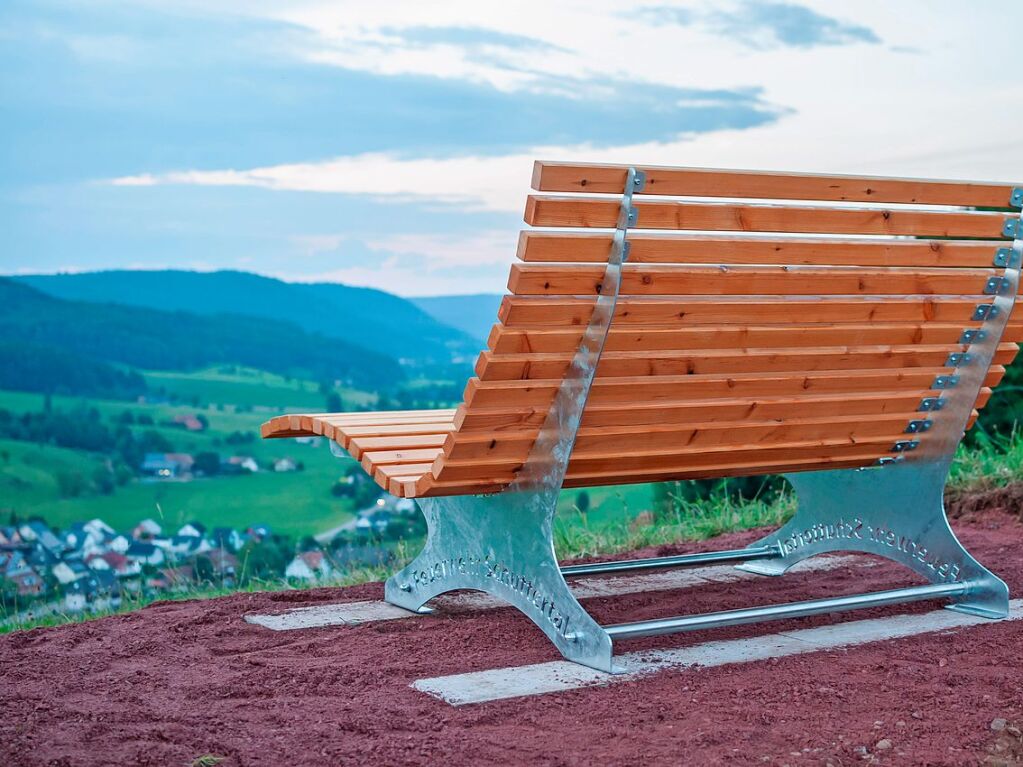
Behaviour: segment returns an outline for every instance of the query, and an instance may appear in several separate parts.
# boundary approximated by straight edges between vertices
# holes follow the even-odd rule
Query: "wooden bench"
[[[387,601],[415,610],[443,591],[473,587],[500,596],[527,614],[570,660],[612,671],[612,640],[923,599],[947,598],[950,607],[991,617],[1007,615],[1008,588],[960,547],[946,523],[941,496],[953,452],[1016,353],[1023,320],[1012,315],[1023,248],[1022,189],[1008,184],[537,162],[522,235],[499,316],[457,410],[289,415],[264,424],[263,437],[323,435],[354,456],[381,487],[398,496],[418,499],[431,531],[423,553],[386,583]],[[560,488],[771,473],[787,475],[799,499],[798,512],[788,524],[749,549],[602,565],[559,567],[550,534]],[[928,585],[879,593],[610,626],[598,626],[573,597],[565,579],[575,575],[732,561],[753,572],[776,575],[808,556],[839,550],[865,551],[899,561],[926,578]]]

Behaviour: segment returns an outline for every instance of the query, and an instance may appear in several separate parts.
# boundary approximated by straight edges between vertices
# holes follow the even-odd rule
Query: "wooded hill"
[[[145,388],[140,376],[123,367],[160,370],[193,370],[219,363],[232,363],[319,381],[347,380],[358,387],[385,391],[405,378],[402,368],[395,359],[343,341],[304,330],[294,323],[258,317],[221,314],[202,316],[186,311],[165,311],[116,304],[58,299],[10,279],[0,277],[0,388],[8,389],[103,396],[131,395]]]

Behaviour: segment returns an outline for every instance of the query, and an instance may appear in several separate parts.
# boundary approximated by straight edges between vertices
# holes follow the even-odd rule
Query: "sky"
[[[1019,47],[1023,5],[1016,0],[918,0],[675,2],[416,0],[306,2],[253,0],[5,0],[0,6],[0,273],[14,274],[123,268],[242,269],[294,281],[330,281],[379,288],[408,296],[504,291],[535,159],[922,176],[1023,182],[1023,91]]]

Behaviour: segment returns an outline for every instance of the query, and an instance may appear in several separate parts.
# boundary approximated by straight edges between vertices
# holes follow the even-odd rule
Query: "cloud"
[[[534,37],[506,32],[495,29],[477,26],[429,26],[421,25],[405,27],[385,27],[380,30],[383,34],[396,38],[409,45],[418,45],[426,47],[434,45],[454,45],[471,49],[486,48],[501,48],[514,50],[567,52],[568,49]]]
[[[453,234],[433,234],[413,233],[390,235],[366,243],[370,250],[394,255],[419,257],[421,264],[428,271],[466,267],[509,264],[515,254],[517,245],[517,233],[513,230],[494,230],[465,235]]]
[[[700,26],[720,36],[758,50],[766,50],[785,47],[806,49],[821,46],[834,46],[858,43],[881,43],[880,37],[869,27],[842,21],[799,4],[758,0],[748,0],[730,9],[699,10],[669,6],[649,6],[639,9],[640,17],[653,24],[673,24],[681,26]]]
[[[523,202],[519,190],[528,181],[533,155],[508,155],[497,157],[468,156],[457,158],[404,158],[392,153],[368,153],[316,162],[269,166],[243,170],[186,171],[118,177],[108,182],[115,186],[140,187],[162,185],[226,186],[255,187],[279,191],[300,191],[356,195],[392,203],[415,201],[428,206],[461,206],[476,211],[522,211]]]

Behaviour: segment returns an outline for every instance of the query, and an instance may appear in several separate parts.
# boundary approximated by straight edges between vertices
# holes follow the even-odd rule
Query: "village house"
[[[59,562],[51,567],[51,572],[58,582],[63,586],[67,586],[82,578],[86,577],[90,574],[90,570],[82,560],[75,558],[69,558]]]
[[[226,474],[230,474],[255,473],[259,471],[259,466],[256,460],[250,456],[231,456],[221,462],[221,473]]]
[[[234,529],[226,527],[216,527],[212,531],[209,537],[211,543],[215,550],[238,551],[244,544],[244,536]]]
[[[43,521],[33,520],[19,525],[18,531],[22,541],[30,543],[37,543],[50,552],[58,555],[64,551],[65,547],[63,543],[50,529]]]
[[[322,551],[309,551],[297,554],[288,565],[285,571],[285,577],[298,580],[313,581],[327,579],[333,571],[329,560]]]
[[[141,572],[141,563],[137,560],[132,560],[123,554],[111,551],[100,554],[94,554],[86,559],[86,564],[95,571],[108,570],[118,577],[123,578],[138,576]]]
[[[163,564],[165,560],[164,551],[151,542],[146,542],[136,541],[131,544],[124,555],[130,560],[137,562],[142,566],[148,565],[153,566],[159,566]]]
[[[177,535],[181,536],[201,537],[205,536],[207,529],[205,525],[197,521],[192,521],[187,523],[177,530]]]
[[[298,469],[296,462],[290,458],[284,457],[275,461],[273,465],[273,470],[280,473],[287,472],[294,472]]]
[[[132,537],[136,540],[148,540],[162,534],[162,528],[158,523],[151,519],[147,518],[138,523],[132,531]]]
[[[146,453],[139,469],[143,475],[160,479],[186,479],[191,478],[192,468],[194,464],[194,458],[190,454],[176,453]]]
[[[173,423],[174,425],[182,427],[191,432],[200,432],[206,430],[206,424],[198,415],[186,414],[174,416]]]

